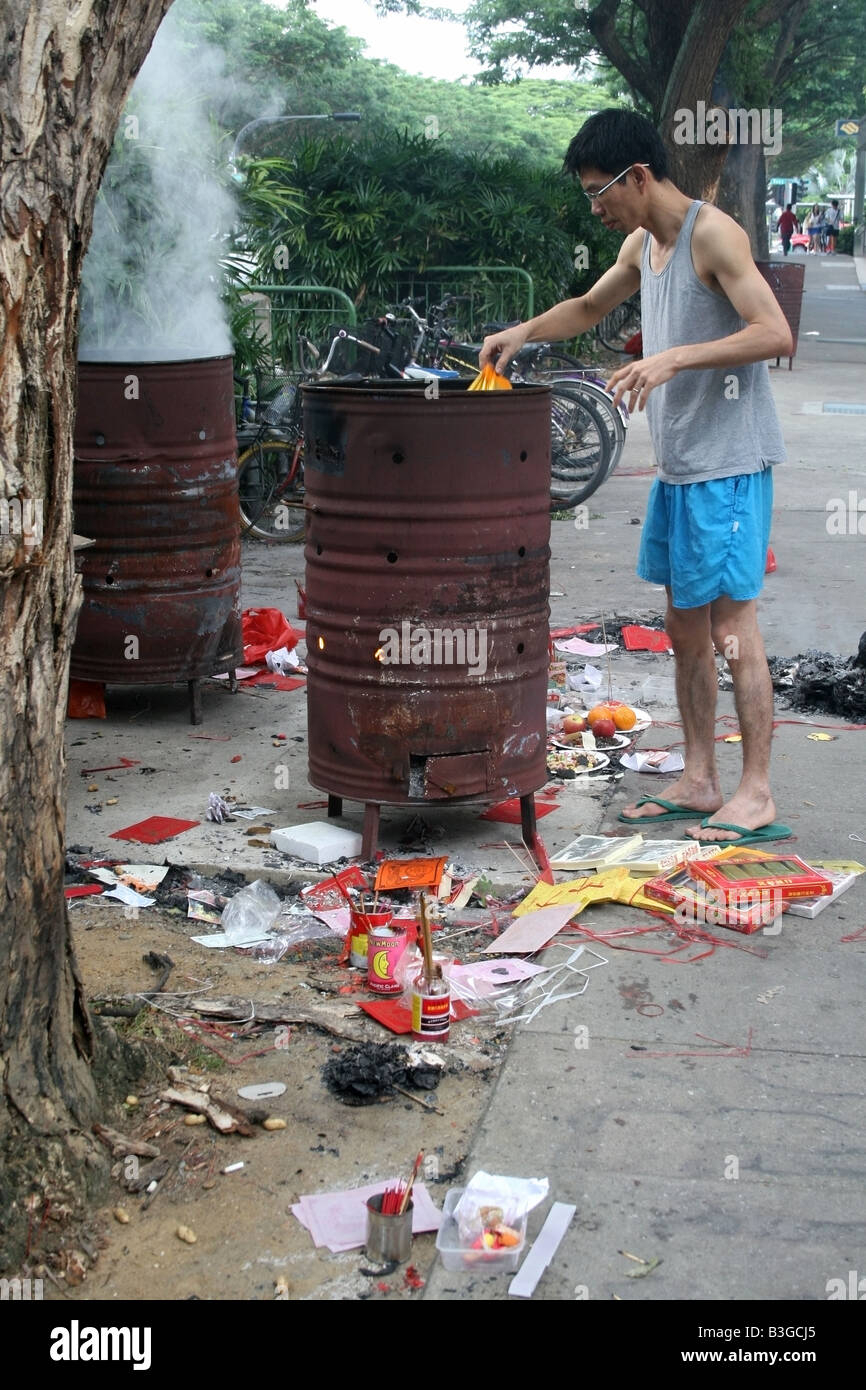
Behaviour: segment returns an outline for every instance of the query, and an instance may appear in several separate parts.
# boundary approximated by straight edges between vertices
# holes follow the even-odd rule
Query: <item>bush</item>
[[[241,244],[262,282],[331,285],[350,295],[362,319],[391,307],[402,271],[422,272],[427,266],[512,265],[526,269],[534,280],[536,313],[564,298],[583,293],[616,258],[620,239],[602,228],[577,184],[554,169],[509,159],[457,153],[434,140],[393,132],[368,140],[310,138],[296,143],[289,158],[249,162],[242,204]],[[512,305],[498,302],[499,277],[489,277],[489,284],[471,280],[473,324],[495,317],[523,317],[525,301],[517,292]]]
[[[854,226],[852,224],[847,226],[843,226],[840,230],[837,242],[837,252],[841,254],[853,255],[854,247]]]

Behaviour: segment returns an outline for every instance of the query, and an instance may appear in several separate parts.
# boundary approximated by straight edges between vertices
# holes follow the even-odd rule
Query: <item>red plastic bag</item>
[[[70,678],[69,684],[67,714],[69,718],[106,718],[104,683]]]
[[[277,650],[284,647],[291,651],[305,634],[301,631],[294,629],[279,609],[271,608],[245,610],[242,615],[242,633],[244,645],[244,665],[251,665],[264,660],[268,651]]]
[[[639,330],[629,338],[624,345],[622,351],[626,354],[639,358],[643,357],[643,351],[642,332]]]

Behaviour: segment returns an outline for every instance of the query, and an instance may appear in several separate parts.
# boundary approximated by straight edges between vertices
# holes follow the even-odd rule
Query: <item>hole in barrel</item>
[[[392,455],[392,461],[396,464],[400,464],[403,462],[405,457],[403,453],[399,451],[395,451]]]
[[[321,544],[316,544],[316,551],[317,555],[321,555],[323,552],[323,548]]]
[[[526,450],[522,450],[519,456],[521,461],[525,462],[528,458],[528,454]]]
[[[517,651],[518,655],[522,655],[524,651],[524,643],[521,642],[517,644]]]
[[[398,557],[397,552],[392,550],[388,552],[386,559],[389,564],[393,564],[397,562]]]
[[[518,556],[521,558],[525,557],[526,551],[525,545],[518,548]]]

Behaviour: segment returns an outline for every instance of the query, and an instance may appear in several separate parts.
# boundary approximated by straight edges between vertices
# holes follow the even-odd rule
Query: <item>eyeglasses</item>
[[[589,189],[582,189],[590,202],[598,200],[616,183],[626,175],[635,165],[636,162],[631,164],[618,175],[597,191]],[[639,167],[651,167],[646,163],[641,163]]]

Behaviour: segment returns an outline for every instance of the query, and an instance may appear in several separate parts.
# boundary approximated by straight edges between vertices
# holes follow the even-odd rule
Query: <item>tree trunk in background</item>
[[[724,48],[735,26],[747,6],[749,0],[647,0],[640,6],[646,18],[648,36],[646,57],[643,61],[627,50],[615,27],[620,0],[601,0],[587,16],[587,24],[602,52],[649,105],[669,153],[671,180],[687,195],[715,202],[728,147],[703,143],[678,143],[673,139],[677,111],[697,111],[698,100],[711,107],[713,86]]]
[[[724,168],[719,189],[718,206],[741,224],[749,236],[753,255],[756,260],[767,259],[769,252],[766,209],[766,190],[767,184],[766,163],[763,148],[760,144],[738,144],[731,147]]]
[[[0,90],[0,328],[0,893],[0,1276],[13,1272],[25,1253],[28,1215],[24,1201],[34,1195],[36,1227],[49,1200],[76,1203],[105,1175],[107,1164],[88,1136],[96,1105],[90,1072],[92,1034],[71,945],[63,892],[65,760],[62,741],[71,643],[81,599],[71,551],[72,437],[75,401],[78,288],[97,192],[123,105],[170,0],[4,0],[4,52]]]

